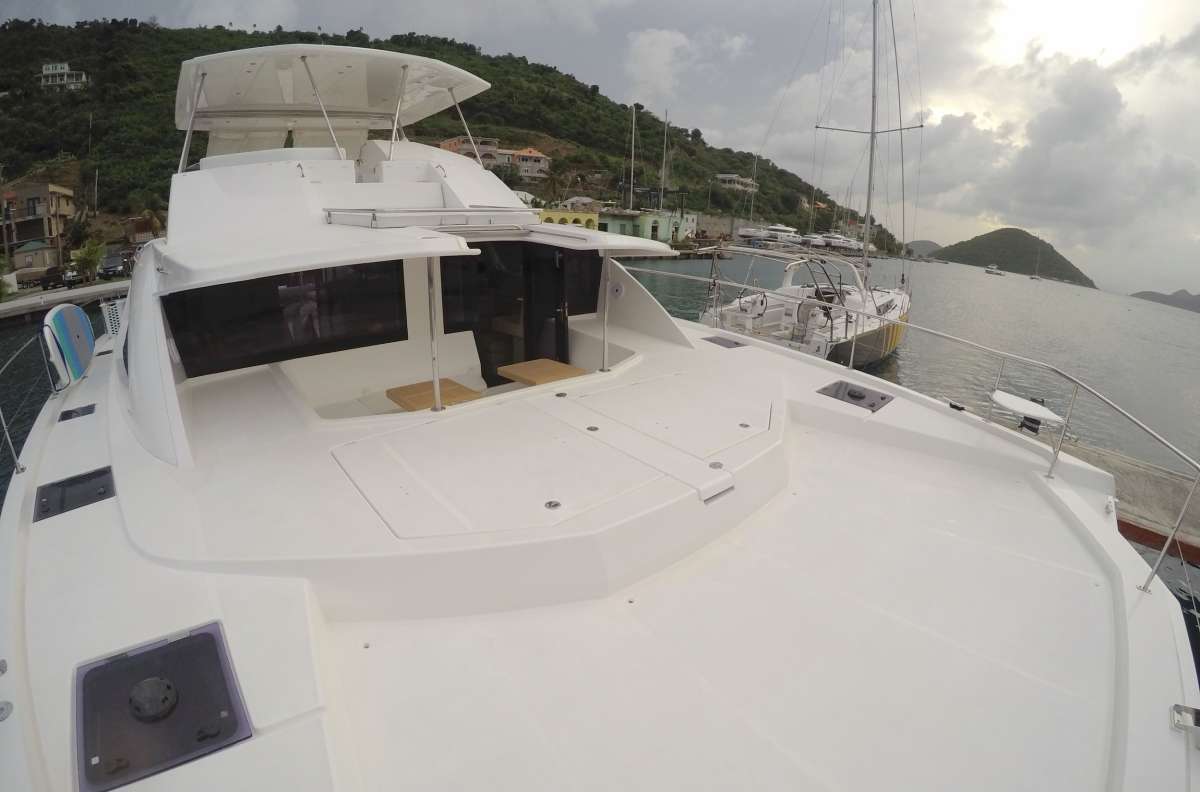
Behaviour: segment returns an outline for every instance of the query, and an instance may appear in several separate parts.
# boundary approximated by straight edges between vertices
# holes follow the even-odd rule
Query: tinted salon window
[[[176,346],[189,377],[335,351],[407,339],[402,261],[383,261],[267,277],[179,292],[163,297],[163,304]]]
[[[444,332],[472,331],[481,365],[481,375],[490,387],[508,382],[497,370],[506,364],[540,358],[570,362],[568,316],[596,312],[602,258],[593,251],[578,252],[522,242],[480,242],[480,255],[448,257],[441,259],[442,308]]]

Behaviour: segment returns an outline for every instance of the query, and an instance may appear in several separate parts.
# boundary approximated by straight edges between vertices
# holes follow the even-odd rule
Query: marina
[[[1200,390],[1200,314],[1103,291],[1052,246],[1020,228],[999,228],[944,248],[963,263],[914,257],[904,133],[956,123],[930,113],[921,80],[901,86],[901,52],[892,5],[868,0],[847,35],[847,9],[828,6],[824,60],[802,73],[818,97],[809,185],[771,163],[768,148],[786,88],[754,154],[708,146],[705,129],[681,127],[546,67],[433,36],[270,32],[202,31],[207,48],[144,48],[140,69],[167,51],[175,92],[155,91],[179,145],[161,189],[134,192],[105,220],[95,171],[90,214],[81,175],[93,166],[90,115],[85,163],[40,165],[0,195],[6,282],[44,290],[0,302],[0,787],[25,792],[379,792],[396,789],[1104,790],[1187,792],[1200,789]],[[112,86],[113,72],[82,54],[44,66],[34,88],[60,104]],[[572,135],[605,138],[603,157],[548,134],[543,102],[588,113]],[[103,21],[105,43],[171,35],[136,20]],[[859,164],[821,178],[831,131],[852,140],[833,157]],[[881,711],[903,725],[864,744],[864,722]],[[924,183],[944,213],[947,157]],[[725,40],[729,68],[749,41]],[[816,182],[839,182],[840,205]],[[798,50],[817,52],[815,25]]]
[[[16,298],[0,303],[0,326],[12,324],[14,320],[23,323],[38,320],[48,310],[57,305],[69,303],[82,305],[108,299],[123,297],[129,287],[129,281],[117,281],[93,283],[72,289],[56,289]]]
[[[438,61],[366,49],[284,46],[205,56],[182,64],[175,122],[187,135],[173,183],[168,236],[142,247],[127,299],[103,306],[101,330],[78,306],[54,306],[35,345],[53,389],[25,438],[0,517],[0,554],[22,583],[0,612],[14,661],[0,685],[21,730],[0,734],[4,787],[103,790],[165,778],[176,791],[254,780],[254,786],[334,791],[337,766],[367,786],[558,788],[583,774],[600,786],[685,787],[720,779],[771,788],[834,777],[840,786],[1015,788],[1048,777],[1055,788],[1190,787],[1186,719],[1200,696],[1179,601],[1134,550],[1118,531],[1111,475],[1061,451],[1083,390],[1199,476],[1200,465],[1095,389],[1060,368],[841,301],[840,310],[998,358],[1000,369],[984,398],[1064,425],[1049,445],[975,412],[782,344],[715,312],[708,323],[673,317],[640,278],[694,283],[710,306],[722,306],[719,286],[806,305],[827,296],[622,264],[620,256],[671,257],[662,242],[545,222],[470,157],[408,141],[403,128],[489,88],[481,79]],[[880,763],[858,761],[858,713],[884,699],[905,710],[907,728]],[[1005,366],[1028,366],[1074,391],[1066,406],[1006,391]],[[966,695],[997,719],[1027,726],[978,737],[945,717]],[[311,140],[302,148],[262,149],[258,138],[282,117]],[[89,612],[94,629],[56,630],[53,613]],[[187,162],[193,130],[215,130],[198,168]],[[305,79],[311,91],[278,96],[281,74]],[[862,641],[888,649],[889,665],[871,663]],[[390,139],[367,139],[365,127],[390,129]],[[993,762],[996,751],[1037,762]],[[154,739],[180,727],[187,739]],[[1056,750],[1069,729],[1073,750]]]

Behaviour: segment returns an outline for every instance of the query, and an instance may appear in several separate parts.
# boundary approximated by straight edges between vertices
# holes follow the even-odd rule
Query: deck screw
[[[748,423],[743,422],[738,425],[742,428],[750,428],[750,424]]]
[[[6,720],[12,712],[13,706],[11,702],[7,701],[0,701],[0,722]]]
[[[564,392],[558,392],[554,395],[557,397],[565,397],[568,395]]]
[[[598,427],[596,426],[588,426],[586,430],[591,431],[593,432],[598,431]]]
[[[715,461],[708,464],[711,469],[718,470],[723,468],[723,462]]]
[[[556,500],[550,500],[545,503],[545,508],[552,510],[557,509],[561,506],[560,502]]]
[[[4,675],[7,671],[8,666],[6,659],[0,659],[0,676]]]

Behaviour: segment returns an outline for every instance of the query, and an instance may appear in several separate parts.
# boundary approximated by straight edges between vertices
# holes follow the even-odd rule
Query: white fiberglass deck
[[[538,788],[571,789],[1184,789],[1185,736],[1170,730],[1166,710],[1196,684],[1172,655],[1139,656],[1138,637],[1171,629],[1173,603],[1161,596],[1133,602],[1133,577],[1145,570],[1104,512],[1108,477],[1068,458],[1053,481],[1044,478],[1044,448],[907,392],[875,415],[814,392],[832,380],[864,375],[753,346],[729,349],[701,340],[712,331],[688,329],[694,350],[614,333],[643,352],[611,372],[487,398],[445,412],[321,422],[262,367],[214,379],[186,400],[197,465],[187,472],[133,464],[120,428],[111,441],[120,498],[34,524],[27,549],[25,623],[46,626],[65,614],[83,614],[97,629],[33,630],[27,648],[39,737],[48,756],[70,756],[70,681],[76,658],[96,657],[188,624],[223,621],[257,737],[147,780],[138,789],[200,790],[233,774],[255,789]],[[369,486],[340,470],[347,447],[389,443],[425,503],[425,530],[404,531],[398,504],[378,504]],[[453,452],[503,439],[515,450],[560,438],[569,454],[533,462],[462,460],[412,457],[411,448],[436,446],[438,425]],[[55,424],[48,447],[68,440],[102,461],[101,422]],[[733,480],[734,488],[706,501],[685,460]],[[108,356],[71,399],[91,399],[108,387]],[[266,420],[277,442],[257,449],[239,439]],[[51,789],[71,788],[71,764],[50,763]],[[566,493],[561,511],[542,508],[557,474]],[[596,433],[576,424],[581,409],[605,422]],[[392,442],[406,433],[428,433],[415,447]],[[685,398],[669,420],[656,407]],[[175,502],[171,521],[148,521]]]
[[[738,529],[664,572],[601,600],[490,616],[340,625],[330,632],[343,678],[343,695],[370,789],[391,789],[397,766],[412,768],[422,788],[468,788],[487,778],[492,789],[1037,789],[1049,777],[1057,789],[1104,789],[1114,691],[1114,633],[1108,585],[1074,537],[1058,534],[1063,524],[1046,509],[1045,520],[1015,525],[1004,501],[1029,499],[1021,486],[997,486],[994,504],[949,497],[943,511],[933,515],[903,508],[915,489],[931,490],[948,470],[933,463],[907,482],[893,471],[868,470],[861,478],[875,486],[874,508],[845,509],[845,501],[862,497],[833,485],[849,458],[834,435],[806,434],[790,448],[793,463],[820,489],[786,494]],[[818,451],[841,458],[829,465],[812,462]]]

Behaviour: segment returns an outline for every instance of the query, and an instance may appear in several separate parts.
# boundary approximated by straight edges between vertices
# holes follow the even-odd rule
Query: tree
[[[492,167],[492,173],[498,177],[506,186],[513,187],[519,185],[521,181],[518,169],[514,166],[510,164],[503,164]]]
[[[76,262],[80,269],[84,279],[89,282],[94,281],[105,252],[105,244],[94,238],[89,240],[77,253]]]
[[[164,215],[160,208],[148,208],[141,212],[140,216],[147,220],[152,232],[156,238],[161,236],[164,228]]]
[[[563,158],[558,157],[552,160],[544,183],[550,200],[555,201],[561,200],[563,189],[573,181],[569,165]]]
[[[71,220],[66,229],[65,240],[69,248],[76,248],[82,246],[87,239],[90,231],[88,222],[85,215],[81,216]]]

